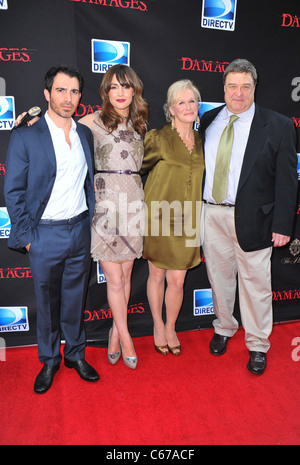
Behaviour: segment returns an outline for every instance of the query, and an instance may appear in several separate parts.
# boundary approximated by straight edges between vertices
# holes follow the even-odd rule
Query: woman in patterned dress
[[[142,257],[144,213],[143,204],[144,196],[142,182],[139,173],[143,158],[143,139],[147,128],[148,106],[142,96],[143,86],[140,80],[132,68],[122,65],[115,65],[109,69],[103,78],[100,88],[100,94],[103,104],[101,110],[79,120],[91,128],[94,137],[95,157],[95,186],[96,204],[92,226],[91,254],[94,260],[99,261],[107,282],[107,297],[113,318],[113,324],[109,333],[108,358],[113,365],[117,362],[122,352],[124,363],[129,367],[134,369],[138,361],[128,329],[127,320],[128,303],[131,289],[131,275],[134,259]]]

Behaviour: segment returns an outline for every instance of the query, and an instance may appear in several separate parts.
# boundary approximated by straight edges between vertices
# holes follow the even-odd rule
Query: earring
[[[171,121],[171,128],[173,131],[175,127],[174,124],[174,117],[172,114],[171,117],[172,118]]]

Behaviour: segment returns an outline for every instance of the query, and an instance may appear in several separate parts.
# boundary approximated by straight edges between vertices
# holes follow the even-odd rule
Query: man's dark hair
[[[235,73],[250,73],[252,76],[255,86],[257,83],[258,78],[256,69],[252,63],[245,59],[237,59],[233,61],[226,67],[226,68],[225,72],[223,76],[223,82],[225,83],[227,75],[232,72]]]
[[[64,65],[56,65],[49,69],[45,76],[44,80],[45,84],[45,89],[46,89],[51,93],[52,88],[54,79],[57,74],[62,73],[67,75],[70,77],[74,77],[78,79],[79,83],[79,89],[80,93],[82,93],[84,82],[84,80],[82,76],[79,71],[75,67]]]

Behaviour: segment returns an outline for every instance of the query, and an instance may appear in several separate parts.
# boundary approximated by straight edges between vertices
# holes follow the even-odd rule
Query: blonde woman
[[[154,326],[153,330],[155,350],[164,356],[170,353],[180,356],[181,346],[175,330],[175,326],[183,300],[183,288],[187,270],[196,266],[200,263],[199,221],[200,217],[202,179],[204,168],[202,144],[198,132],[194,130],[194,123],[197,118],[200,95],[198,89],[188,80],[181,80],[172,84],[167,93],[167,102],[164,107],[167,123],[162,129],[149,131],[145,139],[145,152],[141,175],[150,172],[145,185],[145,198],[147,217],[143,256],[149,263],[149,276],[147,284],[147,295],[153,318]],[[162,317],[162,310],[164,301],[166,309],[166,322]],[[165,279],[167,283],[165,292]]]

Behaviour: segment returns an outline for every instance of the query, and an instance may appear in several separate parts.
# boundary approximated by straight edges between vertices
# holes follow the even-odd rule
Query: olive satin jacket
[[[200,217],[202,194],[202,181],[204,166],[202,143],[199,134],[195,130],[195,143],[191,153],[187,148],[176,130],[169,124],[158,130],[153,129],[145,136],[145,154],[140,174],[149,173],[145,186],[146,222],[143,257],[151,261],[159,268],[180,270],[192,268],[200,263]]]

